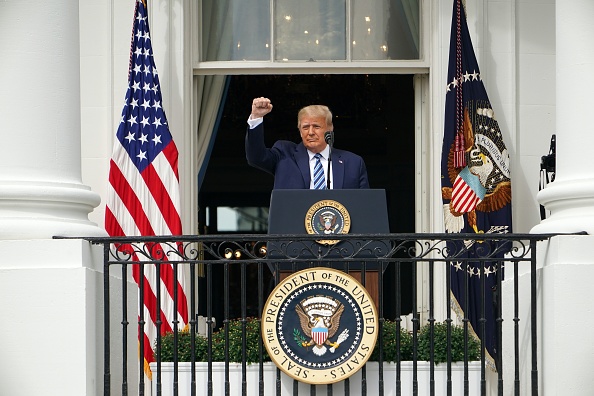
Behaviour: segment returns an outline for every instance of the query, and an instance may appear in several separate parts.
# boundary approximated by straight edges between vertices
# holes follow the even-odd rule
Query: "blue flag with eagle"
[[[451,31],[441,170],[445,231],[449,233],[467,233],[480,234],[508,233],[512,231],[511,205],[511,180],[508,154],[500,129],[483,83],[469,33],[462,0],[454,0]],[[456,256],[452,258],[450,267],[452,302],[455,311],[468,319],[470,330],[483,342],[487,362],[494,366],[497,352],[497,343],[495,294],[498,276],[503,276],[501,261],[506,251],[507,242],[485,241],[480,242],[466,241],[458,243],[452,242],[447,250]],[[472,261],[472,257],[489,257],[487,261],[482,264],[477,261]]]

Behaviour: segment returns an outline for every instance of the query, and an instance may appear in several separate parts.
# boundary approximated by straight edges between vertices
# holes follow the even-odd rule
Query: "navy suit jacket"
[[[250,165],[274,175],[274,189],[309,189],[311,179],[308,152],[302,142],[296,143],[284,140],[277,141],[272,148],[266,148],[264,140],[264,131],[263,122],[253,129],[248,128],[245,141],[246,157]],[[352,189],[369,188],[368,177],[364,161],[359,155],[346,151],[332,148],[331,155],[332,189]]]

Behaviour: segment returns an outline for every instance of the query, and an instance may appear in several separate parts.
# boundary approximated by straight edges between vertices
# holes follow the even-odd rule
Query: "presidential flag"
[[[182,235],[178,167],[178,152],[169,129],[163,106],[158,75],[154,61],[145,1],[137,0],[135,7],[128,79],[128,86],[120,122],[116,134],[109,175],[109,186],[105,217],[105,226],[109,236],[135,236]],[[139,286],[139,344],[140,358],[147,376],[151,378],[149,363],[154,360],[153,350],[158,331],[162,334],[184,328],[188,322],[187,300],[184,288],[185,281],[183,271],[172,262],[176,256],[177,245],[153,244],[144,246],[161,264],[133,265],[132,271],[134,279]],[[139,254],[132,259],[143,261],[149,258]],[[119,249],[132,251],[131,246],[119,245]]]
[[[451,31],[441,170],[445,231],[449,233],[470,233],[479,234],[508,233],[512,231],[511,207],[511,180],[509,164],[509,157],[497,119],[486,92],[471,41],[462,0],[454,0]],[[459,244],[451,243],[448,251],[459,255],[451,260],[450,275],[454,309],[469,320],[470,330],[484,342],[488,362],[493,363],[497,353],[495,292],[497,277],[502,277],[501,261],[507,249],[505,242],[466,241]],[[467,259],[481,256],[490,258],[483,264]]]

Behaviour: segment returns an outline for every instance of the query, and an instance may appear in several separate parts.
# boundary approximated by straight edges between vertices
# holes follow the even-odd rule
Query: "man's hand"
[[[250,117],[252,119],[263,117],[272,111],[273,106],[268,98],[260,97],[254,99],[252,103],[252,109]]]

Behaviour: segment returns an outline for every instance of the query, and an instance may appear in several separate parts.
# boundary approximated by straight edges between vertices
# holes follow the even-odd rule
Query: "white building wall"
[[[78,241],[4,241],[0,242],[0,288],[2,295],[0,309],[10,321],[2,332],[2,338],[9,341],[0,362],[8,375],[0,388],[0,394],[101,394],[102,350],[101,274],[100,255],[86,243]],[[540,157],[548,152],[550,137],[555,131],[555,0],[466,0],[469,26],[485,85],[512,156],[514,227],[516,232],[526,232],[540,222],[536,196]],[[104,0],[96,2],[80,1],[80,103],[82,182],[103,199],[101,203],[88,217],[102,228],[110,155],[126,89],[134,0]],[[182,202],[185,232],[193,233],[195,225],[195,181],[191,146],[192,88],[190,19],[194,1],[149,0],[149,9],[155,59],[160,75],[164,104],[171,130],[181,155]],[[541,305],[554,309],[544,318],[550,326],[544,329],[545,342],[553,343],[557,331],[589,341],[588,323],[574,332],[571,319],[588,317],[590,296],[588,285],[588,239],[577,238],[555,244],[555,256],[541,272],[544,287],[539,291]],[[439,198],[439,156],[441,145],[452,1],[426,1],[422,4],[431,7],[429,101],[430,127],[427,131],[433,153],[430,157],[428,186],[430,193]],[[440,232],[442,228],[441,199],[435,198],[428,209],[431,213],[428,231]],[[555,363],[571,345],[560,342],[559,347],[541,350],[555,358],[543,367],[551,372],[560,369]],[[589,348],[581,348],[578,363],[581,369],[591,355]],[[580,297],[574,306],[560,303],[560,298],[571,299],[569,294]],[[550,387],[567,385],[542,373]],[[528,356],[522,353],[523,372],[529,374]],[[76,369],[68,374],[69,382],[63,380],[68,362]],[[41,357],[47,358],[41,367],[30,365]],[[19,85],[8,85],[12,93],[22,93]],[[575,264],[564,272],[555,264]],[[528,323],[529,312],[522,311],[522,323]],[[45,332],[39,343],[38,330],[43,324]],[[62,175],[72,173],[77,180],[78,169],[71,169]],[[10,24],[0,22],[0,34],[7,34],[2,29]],[[3,3],[7,7],[20,3],[14,0]],[[575,256],[567,257],[566,250],[571,249]],[[584,380],[588,373],[576,370]],[[75,117],[67,120],[70,125],[78,121]],[[22,251],[27,251],[28,260],[23,260]],[[568,343],[573,339],[569,336],[562,339]],[[35,72],[44,72],[44,67],[38,67]],[[572,382],[583,387],[584,382]],[[128,347],[135,349],[133,340]]]
[[[532,227],[540,222],[539,207],[536,197],[538,190],[539,173],[541,157],[548,154],[551,135],[555,133],[555,105],[556,101],[555,76],[555,0],[517,0],[516,8],[518,37],[517,44],[517,66],[518,80],[516,85],[517,107],[518,149],[517,168],[515,168],[513,214],[517,232],[529,232]]]
[[[127,78],[134,7],[134,0],[125,1],[106,1],[92,2],[80,1],[80,40],[81,62],[81,125],[82,147],[82,176],[84,181],[101,196],[101,203],[89,217],[103,228],[104,224],[105,202],[107,192],[109,165],[114,139],[124,102],[127,85]]]
[[[540,221],[537,198],[540,157],[548,152],[550,136],[555,132],[555,0],[466,0],[470,31],[486,88],[512,157],[514,232],[527,232]],[[82,182],[101,196],[102,202],[88,218],[102,227],[110,155],[127,85],[127,75],[134,0],[96,2],[80,1],[81,117],[82,154]],[[194,233],[195,192],[190,191],[196,183],[190,159],[191,92],[190,45],[192,40],[187,23],[192,5],[190,1],[150,0],[149,5],[151,29],[156,63],[159,71],[166,112],[173,136],[181,152],[182,205],[184,209],[184,232]],[[429,144],[434,153],[429,168],[431,177],[427,183],[431,195],[439,192],[439,156],[441,145],[452,1],[424,1],[423,5],[431,7],[431,36],[429,104],[430,117]],[[442,232],[442,217],[441,200],[436,198],[428,209],[431,213],[429,231]],[[547,282],[549,290],[540,290],[543,294],[558,286],[553,282]],[[528,356],[523,355],[523,364],[527,364]],[[523,311],[524,323],[529,314]]]

